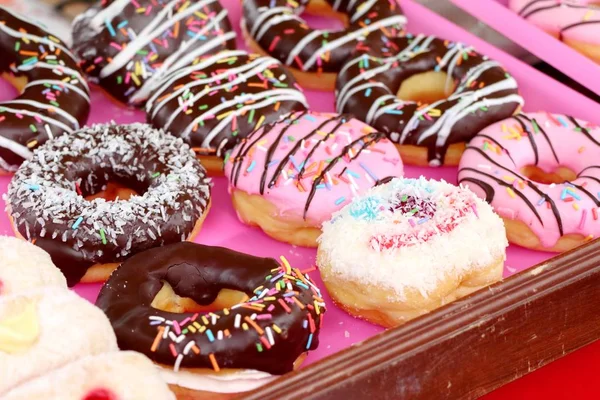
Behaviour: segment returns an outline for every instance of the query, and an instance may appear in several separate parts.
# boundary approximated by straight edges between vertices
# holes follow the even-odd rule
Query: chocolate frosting
[[[210,197],[210,190],[204,170],[188,147],[180,140],[143,124],[121,125],[99,125],[57,138],[36,150],[31,161],[25,162],[15,175],[9,186],[7,197],[7,206],[16,228],[27,240],[33,241],[49,253],[55,265],[62,270],[71,286],[78,282],[89,267],[95,264],[119,262],[131,255],[150,248],[186,240],[201,216],[207,209]],[[126,200],[107,201],[103,199],[86,200],[85,197],[103,190],[109,181],[122,183],[142,194]]]
[[[292,370],[295,360],[303,353],[317,348],[324,307],[320,292],[308,277],[286,263],[282,267],[273,258],[259,258],[223,248],[184,242],[150,250],[131,257],[115,271],[102,289],[96,303],[106,314],[113,325],[120,348],[141,352],[159,364],[174,365],[175,371],[181,367],[222,369],[227,368],[259,370],[273,374],[283,374]],[[152,308],[151,303],[166,281],[179,296],[190,298],[200,305],[209,305],[216,299],[221,289],[230,289],[245,292],[251,299],[235,306],[203,315],[192,313],[172,313]]]
[[[130,105],[142,105],[160,78],[181,67],[189,64],[193,59],[202,55],[235,48],[235,34],[228,19],[228,13],[217,0],[199,0],[195,1],[173,0],[143,0],[131,1],[110,0],[104,1],[77,17],[73,23],[73,47],[82,60],[81,65],[92,81],[99,84],[114,98]]]
[[[443,163],[447,149],[451,144],[467,142],[482,129],[493,123],[509,117],[524,103],[518,92],[517,83],[500,64],[478,53],[469,47],[430,36],[407,36],[390,40],[384,46],[373,48],[347,62],[338,76],[336,87],[336,107],[338,112],[352,113],[359,119],[386,133],[394,143],[420,146],[428,148],[428,158],[432,167]],[[400,100],[396,96],[403,82],[412,76],[429,71],[444,72],[448,75],[448,84],[457,86],[448,98],[428,104]]]
[[[309,0],[290,1],[286,0],[245,0],[243,4],[243,27],[254,41],[266,52],[287,65],[307,72],[338,72],[344,62],[358,49],[362,49],[379,44],[389,38],[398,36],[402,32],[406,19],[396,1],[383,0],[367,1],[350,1],[326,0],[333,9],[348,16],[349,24],[345,30],[335,31],[311,29],[300,16]]]
[[[16,99],[0,103],[0,170],[13,171],[26,159],[31,159],[33,149],[44,143],[50,138],[74,131],[86,122],[90,109],[89,90],[75,59],[63,42],[40,26],[22,19],[5,8],[0,7],[0,50],[4,56],[0,58],[0,72],[16,77],[24,77],[27,81],[26,87]]]
[[[224,156],[225,152],[234,147],[237,142],[262,125],[276,121],[281,116],[291,112],[305,110],[308,106],[305,96],[297,85],[292,75],[274,58],[249,54],[243,51],[225,51],[213,56],[195,60],[192,65],[174,72],[163,80],[147,104],[147,119],[152,124],[182,138],[189,143],[198,155],[209,155]]]

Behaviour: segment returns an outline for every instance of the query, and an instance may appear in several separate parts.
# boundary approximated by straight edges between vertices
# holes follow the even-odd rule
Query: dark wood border
[[[263,388],[242,397],[246,399],[366,399],[373,395],[378,399],[471,399],[479,397],[544,365],[600,338],[600,239],[553,258],[395,329],[389,330],[320,361],[304,369],[286,375]]]

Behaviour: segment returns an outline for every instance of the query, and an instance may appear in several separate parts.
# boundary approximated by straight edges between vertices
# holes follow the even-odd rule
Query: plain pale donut
[[[29,400],[33,399],[56,400],[131,400],[138,399],[175,400],[175,396],[161,378],[155,366],[144,356],[137,352],[111,352],[99,355],[85,357],[40,377],[24,383],[10,391],[4,396],[2,400]]]
[[[44,251],[40,248],[20,239],[12,237],[0,236],[0,297],[12,295],[31,290],[44,287],[49,287],[66,288],[66,279],[59,269],[53,264],[49,254]]]
[[[105,281],[117,264],[132,255],[149,248],[193,239],[198,232],[210,207],[210,187],[205,171],[189,147],[181,140],[144,124],[119,125],[101,124],[59,137],[36,150],[33,158],[22,165],[11,181],[6,198],[7,208],[17,234],[48,251],[54,263],[65,275],[70,286],[82,280],[88,282]],[[136,192],[128,199],[107,200],[103,198],[88,198],[107,188],[107,184],[114,181],[131,188]]]
[[[192,243],[180,243],[146,251],[128,259],[111,276],[99,294],[97,305],[106,313],[114,328],[120,348],[138,351],[148,356],[162,368],[162,374],[178,395],[192,395],[196,392],[235,393],[254,389],[282,374],[292,371],[306,352],[316,349],[325,311],[321,293],[308,276],[291,267],[282,256],[282,265],[271,258],[259,258],[219,247],[206,246]],[[203,307],[215,310],[224,301],[223,309],[202,313]],[[246,296],[235,299],[230,291],[241,292]],[[228,289],[229,294],[223,294],[222,289]]]
[[[52,288],[10,296],[0,296],[0,396],[10,389],[31,379],[68,364],[86,355],[93,355],[118,350],[115,335],[109,322],[101,310],[69,290]]]
[[[317,265],[330,295],[339,306],[355,316],[386,327],[396,326],[501,279],[507,244],[503,223],[489,205],[469,191],[443,182],[421,179],[394,179],[370,190],[335,214],[330,222],[324,224],[317,255]]]
[[[495,124],[483,130],[469,144],[460,163],[458,178],[459,182],[490,203],[505,222],[509,241],[525,247],[548,251],[566,251],[600,236],[600,162],[600,127],[569,116],[544,113],[521,114]]]
[[[250,225],[257,225],[270,236],[280,241],[303,246],[316,247],[316,240],[321,232],[321,225],[354,197],[364,192],[382,180],[403,175],[403,164],[395,148],[384,135],[349,115],[308,112],[289,114],[281,120],[256,131],[234,149],[225,165],[225,173],[229,181],[233,203],[240,219]]]

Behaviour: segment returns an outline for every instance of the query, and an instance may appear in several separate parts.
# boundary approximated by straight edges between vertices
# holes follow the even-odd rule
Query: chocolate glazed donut
[[[324,307],[320,292],[308,277],[285,262],[281,266],[274,259],[255,257],[224,248],[207,246],[186,242],[149,250],[130,258],[115,271],[100,292],[96,305],[104,311],[113,325],[120,348],[141,352],[159,364],[174,365],[176,372],[180,367],[195,368],[211,368],[218,371],[225,368],[258,370],[278,375],[291,371],[296,360],[302,353],[317,348]],[[152,308],[151,303],[163,286],[167,282],[178,296],[190,298],[200,305],[211,305],[223,288],[241,291],[252,297],[247,301],[229,308],[202,315],[191,313],[172,313]]]
[[[32,150],[55,136],[73,132],[86,122],[90,111],[89,89],[75,60],[75,56],[71,54],[64,43],[40,26],[24,20],[0,6],[0,71],[4,77],[9,79],[22,92],[16,99],[0,103],[0,171],[15,171],[24,160],[32,158]]]
[[[513,115],[523,103],[523,99],[519,96],[517,83],[500,64],[476,52],[470,47],[425,35],[408,35],[388,41],[386,49],[374,48],[367,54],[358,55],[346,63],[338,76],[336,87],[336,108],[338,112],[354,114],[357,118],[386,133],[393,142],[400,145],[413,145],[427,148],[429,164],[435,166],[443,164],[447,149],[451,144],[467,142],[483,128]],[[399,100],[396,95],[404,81],[414,75],[430,71],[444,72],[448,75],[447,88],[456,87],[448,98],[428,104]]]

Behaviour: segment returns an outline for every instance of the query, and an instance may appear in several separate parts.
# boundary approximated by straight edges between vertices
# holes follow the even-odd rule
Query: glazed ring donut
[[[600,163],[597,158],[600,153],[600,127],[568,116],[542,113],[518,115],[490,126],[473,138],[461,159],[458,176],[459,182],[490,203],[505,222],[509,241],[521,246],[538,250],[562,252],[571,249],[600,236]]]
[[[41,249],[23,240],[12,237],[0,236],[0,286],[0,297],[16,294],[45,287],[67,288],[65,277],[53,263],[49,255]]]
[[[218,0],[200,0],[192,1],[172,0],[150,1],[113,0],[101,2],[73,20],[73,48],[81,59],[81,67],[88,75],[91,81],[98,84],[112,97],[122,103],[135,106],[142,106],[160,78],[179,68],[186,65],[199,56],[214,53],[227,49],[235,49],[235,34],[228,19],[228,10],[222,7]]]
[[[2,77],[10,82],[21,93],[16,99],[0,102],[0,175],[15,171],[22,162],[32,157],[32,150],[53,137],[72,132],[86,123],[90,109],[89,90],[75,59],[63,42],[40,26],[16,16],[4,7],[0,7],[0,47],[3,59],[0,66]]]
[[[507,244],[503,223],[489,205],[467,190],[443,182],[421,179],[396,179],[372,189],[336,213],[331,221],[324,224],[317,255],[317,265],[330,295],[338,305],[353,315],[387,327],[396,326],[501,279]]]
[[[175,400],[175,396],[168,388],[167,384],[162,380],[153,364],[141,354],[133,352],[110,352],[103,354],[84,357],[74,362],[15,388],[4,395],[3,400],[26,400],[33,399],[56,400],[92,400],[147,399]]]
[[[120,348],[141,352],[160,365],[163,375],[177,395],[198,391],[218,393],[231,393],[252,390],[279,375],[292,371],[303,354],[318,347],[318,336],[326,308],[319,290],[308,277],[295,268],[291,268],[283,256],[281,265],[273,259],[255,257],[223,248],[187,243],[179,243],[160,248],[152,249],[128,259],[111,276],[101,291],[96,304],[104,311],[112,323]],[[224,307],[218,311],[202,313],[202,306]],[[240,292],[246,295],[242,298],[232,295]]]
[[[210,174],[222,174],[223,166],[222,158],[237,142],[262,125],[273,122],[282,115],[306,109],[308,104],[302,91],[288,71],[275,59],[251,54],[241,51],[225,51],[218,54],[195,60],[192,65],[173,72],[162,81],[147,103],[147,120],[155,126],[184,139],[198,155]]]
[[[552,0],[510,0],[509,4],[510,8],[521,16],[562,41],[569,46],[600,63],[600,8],[597,0],[563,0],[559,2]]]
[[[380,131],[386,132],[391,140],[398,145],[403,161],[407,164],[427,166],[457,165],[466,143],[479,131],[490,124],[513,115],[523,103],[523,99],[519,96],[517,83],[500,64],[459,43],[450,42],[431,36],[407,36],[389,42],[388,47],[392,53],[375,52],[357,56],[344,65],[337,79],[336,108],[338,112],[351,113]],[[434,100],[440,95],[448,97],[441,100]],[[423,101],[405,101],[414,99]],[[434,99],[427,99],[433,95]]]
[[[229,181],[233,204],[241,220],[247,224],[259,226],[268,235],[280,241],[302,246],[316,247],[316,239],[320,235],[322,223],[330,219],[332,213],[340,209],[354,197],[366,191],[380,181],[403,174],[403,165],[399,155],[392,143],[381,133],[348,115],[329,114],[312,112],[303,112],[288,115],[280,121],[257,130],[233,150],[225,166],[225,173]]]
[[[41,247],[50,254],[54,263],[65,275],[70,286],[78,282],[97,282],[105,280],[117,264],[133,254],[150,248],[195,238],[210,207],[210,187],[203,168],[187,145],[178,139],[143,124],[120,125],[108,124],[94,126],[50,141],[34,153],[32,160],[23,164],[11,181],[6,198],[7,208],[16,234]],[[109,182],[117,182],[133,189],[134,193],[129,200],[106,201],[102,198],[87,199],[103,190]]]
[[[242,31],[248,46],[252,51],[273,56],[289,67],[303,88],[328,91],[334,89],[336,76],[343,64],[354,51],[377,45],[401,34],[406,20],[397,2],[386,0],[352,0],[348,1],[332,0],[319,1],[311,0],[290,1],[286,0],[244,0],[243,5]],[[339,31],[313,29],[299,16],[308,4],[311,12],[317,15],[332,14],[339,16],[345,23],[346,29]]]
[[[24,293],[10,296],[0,296],[0,368],[2,379],[0,379],[0,397],[10,389],[55,369],[59,368],[87,355],[94,355],[118,350],[114,333],[109,322],[100,310],[71,291],[60,288],[50,288],[44,290]],[[76,329],[69,334],[69,327],[73,327],[75,321],[77,325]]]

